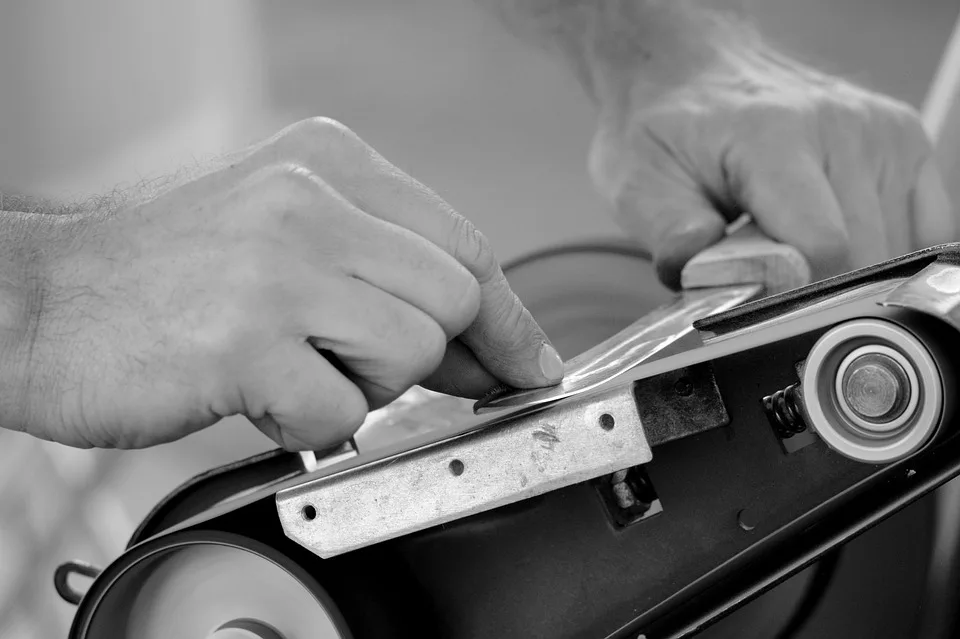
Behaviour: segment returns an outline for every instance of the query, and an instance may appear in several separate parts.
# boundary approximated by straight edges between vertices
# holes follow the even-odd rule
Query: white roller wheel
[[[306,584],[276,562],[258,552],[233,545],[198,542],[169,549],[157,557],[145,560],[133,567],[114,587],[118,591],[109,596],[127,597],[127,604],[115,607],[107,634],[117,639],[349,639],[350,635],[331,599],[314,583]]]

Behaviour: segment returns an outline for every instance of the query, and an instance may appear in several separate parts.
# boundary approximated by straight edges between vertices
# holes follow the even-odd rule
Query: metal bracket
[[[276,502],[281,524],[287,536],[324,559],[475,514],[651,461],[652,455],[634,399],[632,382],[601,394],[581,397],[497,424],[314,480],[277,492]]]
[[[674,370],[636,382],[635,393],[641,416],[650,445],[654,447],[667,442],[728,425],[730,419],[716,382],[711,363],[706,362]]]

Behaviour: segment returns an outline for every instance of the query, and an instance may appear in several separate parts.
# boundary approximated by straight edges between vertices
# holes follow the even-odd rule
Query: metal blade
[[[670,346],[694,331],[693,323],[701,318],[730,309],[755,297],[763,290],[762,285],[745,285],[722,288],[685,291],[672,303],[653,311],[622,331],[566,363],[564,380],[558,385],[546,388],[518,390],[512,389],[500,389],[477,402],[474,409],[478,414],[497,410],[530,408],[580,394],[602,385],[644,362],[652,359]]]

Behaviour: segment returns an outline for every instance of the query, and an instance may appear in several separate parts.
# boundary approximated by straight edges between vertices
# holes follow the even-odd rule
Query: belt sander
[[[140,523],[123,554],[102,570],[75,560],[61,565],[54,576],[59,594],[78,606],[69,639],[315,639],[527,637],[657,639],[691,636],[960,473],[956,372],[960,338],[960,245],[943,245],[810,285],[807,264],[792,248],[763,239],[749,225],[691,261],[683,272],[683,291],[605,341],[567,361],[563,384],[536,390],[498,389],[475,404],[416,389],[368,417],[368,425],[418,433],[382,446],[358,449],[353,440],[334,450],[307,453],[269,452],[203,473],[173,491]],[[67,583],[76,573],[95,578],[83,595]]]

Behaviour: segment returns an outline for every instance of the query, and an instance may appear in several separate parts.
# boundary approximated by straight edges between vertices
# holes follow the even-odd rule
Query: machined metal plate
[[[322,557],[330,557],[505,505],[650,461],[652,456],[635,403],[631,385],[596,396],[588,396],[528,416],[508,420],[493,428],[476,430],[448,440],[363,466],[317,479],[279,492],[275,498],[281,523],[288,537]]]

